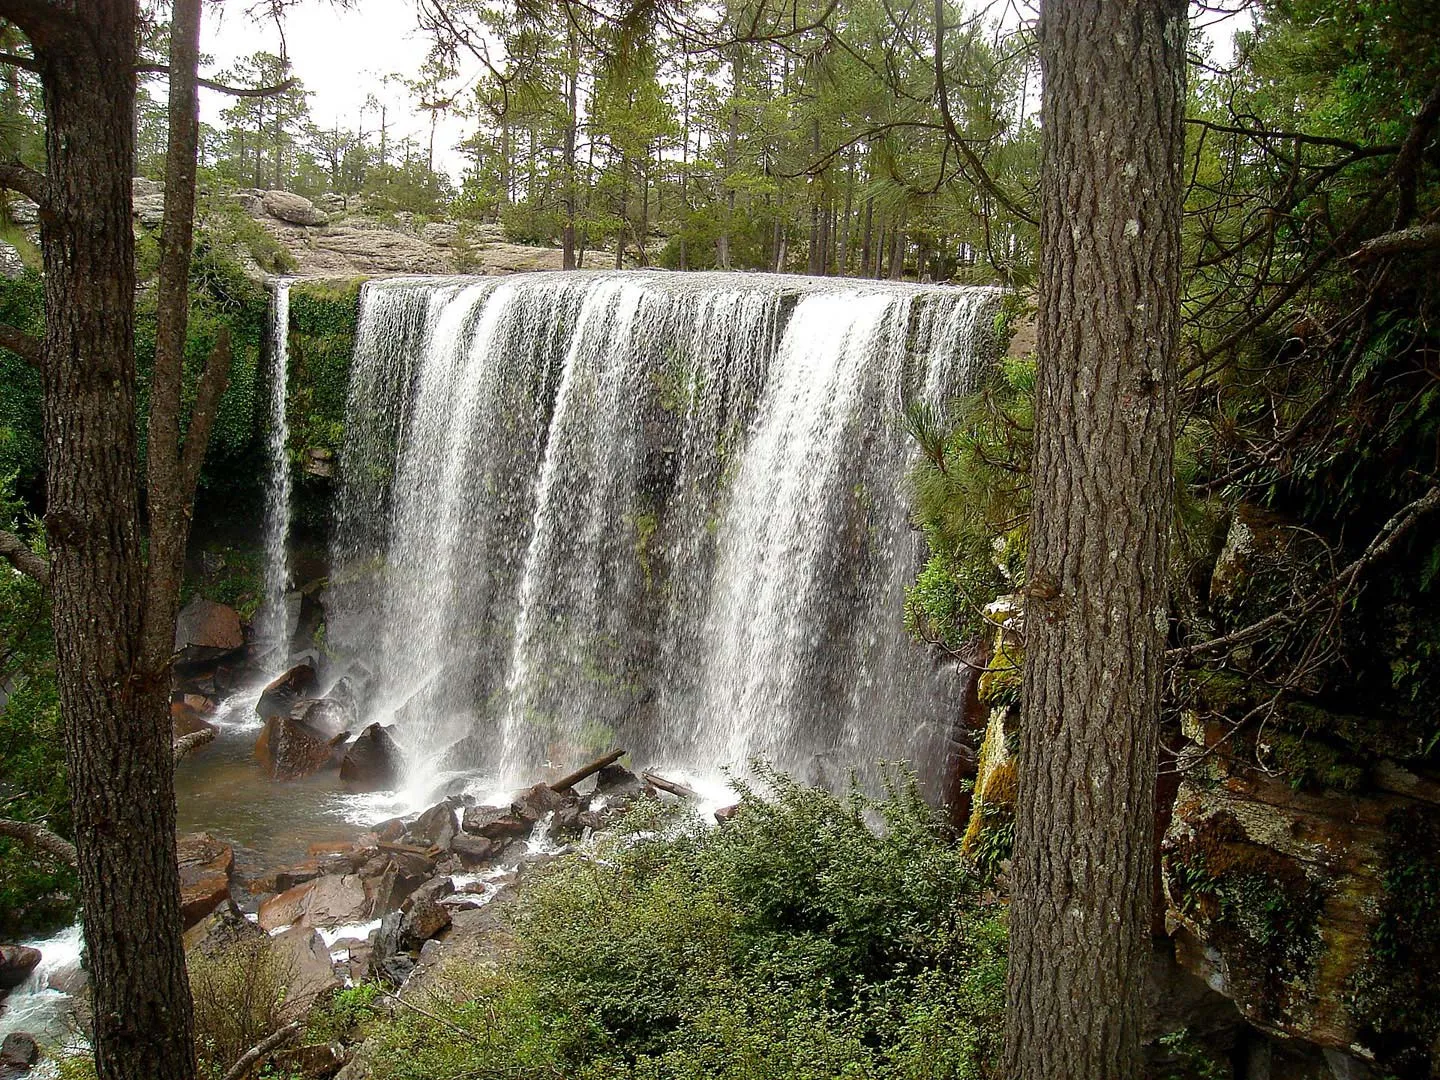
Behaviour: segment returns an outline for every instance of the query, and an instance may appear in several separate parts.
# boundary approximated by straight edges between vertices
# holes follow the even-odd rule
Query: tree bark
[[[1173,375],[1179,308],[1181,169],[1186,12],[1183,0],[1150,0],[1124,5],[1095,0],[1049,0],[1042,9],[1043,117],[1040,337],[1024,688],[1008,979],[1007,1076],[1014,1080],[1130,1080],[1140,1075],[1141,992],[1149,949],[1158,714],[1167,619],[1165,559],[1173,481]]]
[[[134,248],[131,211],[137,25],[134,0],[91,0],[83,5],[19,4],[13,16],[34,47],[45,99],[47,172],[41,240],[44,259],[46,324],[42,367],[52,608],[86,943],[92,977],[96,1066],[102,1080],[192,1080],[195,1076],[189,991],[182,948],[167,683],[144,663],[142,638],[146,589],[140,532],[134,342]],[[63,7],[64,17],[52,22],[33,13]],[[0,15],[12,15],[11,5],[0,1]]]

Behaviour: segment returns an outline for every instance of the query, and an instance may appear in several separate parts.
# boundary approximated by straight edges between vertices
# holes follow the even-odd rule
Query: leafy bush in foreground
[[[642,1080],[827,1080],[838,1077],[955,1080],[992,1076],[1002,1026],[1005,928],[1000,909],[980,902],[976,882],[928,807],[910,789],[894,789],[885,800],[834,796],[766,771],[767,796],[747,788],[736,817],[720,829],[707,829],[695,818],[644,803],[630,813],[620,835],[589,855],[564,858],[534,873],[515,912],[516,956],[497,969],[453,968],[424,1015],[406,1009],[370,1028],[367,1041],[380,1080],[413,1080],[433,1076],[618,1078]]]

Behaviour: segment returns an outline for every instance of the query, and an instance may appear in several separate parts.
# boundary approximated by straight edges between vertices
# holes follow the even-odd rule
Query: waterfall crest
[[[903,636],[903,592],[919,557],[903,483],[912,452],[896,420],[905,402],[919,396],[937,404],[972,384],[1000,293],[995,290],[758,275],[610,272],[533,274],[503,279],[393,279],[364,286],[332,543],[329,640],[336,653],[361,659],[366,721],[394,722],[419,776],[447,769],[486,769],[499,780],[524,780],[614,743],[642,759],[704,773],[761,755],[804,776],[905,757],[925,774],[954,715],[958,680]]]

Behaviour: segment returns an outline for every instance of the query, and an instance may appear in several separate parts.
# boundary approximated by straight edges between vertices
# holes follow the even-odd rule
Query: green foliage
[[[915,497],[915,518],[926,536],[931,558],[907,596],[907,624],[913,635],[957,648],[980,635],[985,626],[984,608],[1001,594],[1015,590],[1023,579],[1030,495],[1029,472],[1033,418],[1035,362],[1005,358],[989,387],[954,404],[953,419],[946,421],[921,404],[912,405],[905,413],[906,426],[922,453],[911,479]]]
[[[205,948],[190,950],[186,963],[193,998],[196,1053],[200,1076],[206,1080],[219,1080],[243,1053],[284,1025],[282,1011],[292,971],[281,949],[274,946],[267,936],[259,936],[230,941],[224,947],[212,951]]]
[[[71,820],[48,604],[41,588],[34,582],[0,564],[0,683],[12,686],[8,697],[0,706],[0,758],[5,764],[0,776],[0,816],[39,823],[63,835],[71,834]],[[73,871],[13,841],[0,838],[0,940],[47,932],[73,922],[77,884]],[[43,552],[43,530],[13,497],[13,477],[0,476],[0,527],[29,539],[34,550]]]
[[[19,490],[29,493],[37,490],[43,471],[43,451],[41,417],[41,385],[39,371],[20,358],[0,347],[0,476],[11,476]],[[13,280],[0,276],[0,321],[36,336],[43,334],[43,284],[38,270],[30,270]]]
[[[541,869],[526,883],[514,919],[517,953],[500,968],[451,968],[449,986],[425,1006],[430,1016],[403,1011],[367,1030],[371,1058],[382,1080],[410,1080],[441,1075],[597,1078],[829,1080],[836,1077],[965,1079],[995,1076],[1003,1002],[1005,929],[1001,912],[976,901],[977,885],[936,818],[907,782],[876,803],[858,795],[835,797],[761,768],[767,795],[746,786],[736,816],[720,829],[707,829],[693,816],[641,803],[595,855],[566,857]]]

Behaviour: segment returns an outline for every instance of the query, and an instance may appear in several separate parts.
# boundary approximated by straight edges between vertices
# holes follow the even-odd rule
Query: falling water
[[[281,652],[277,666],[283,666],[288,649],[284,640],[288,623],[285,599],[289,584],[288,545],[291,491],[291,473],[287,450],[289,431],[286,410],[288,392],[290,279],[280,279],[275,282],[272,306],[270,404],[267,430],[267,445],[270,470],[265,487],[264,531],[265,554],[264,581],[265,594],[260,617],[259,640],[279,647]]]
[[[735,274],[529,274],[504,280],[404,279],[366,285],[351,382],[333,546],[329,648],[360,660],[368,718],[395,723],[418,778],[465,767],[517,780],[616,743],[645,760],[706,772],[759,755],[807,775],[905,757],[925,771],[953,716],[959,679],[904,638],[903,593],[919,554],[903,488],[912,453],[895,418],[917,396],[938,404],[974,381],[997,291]]]

